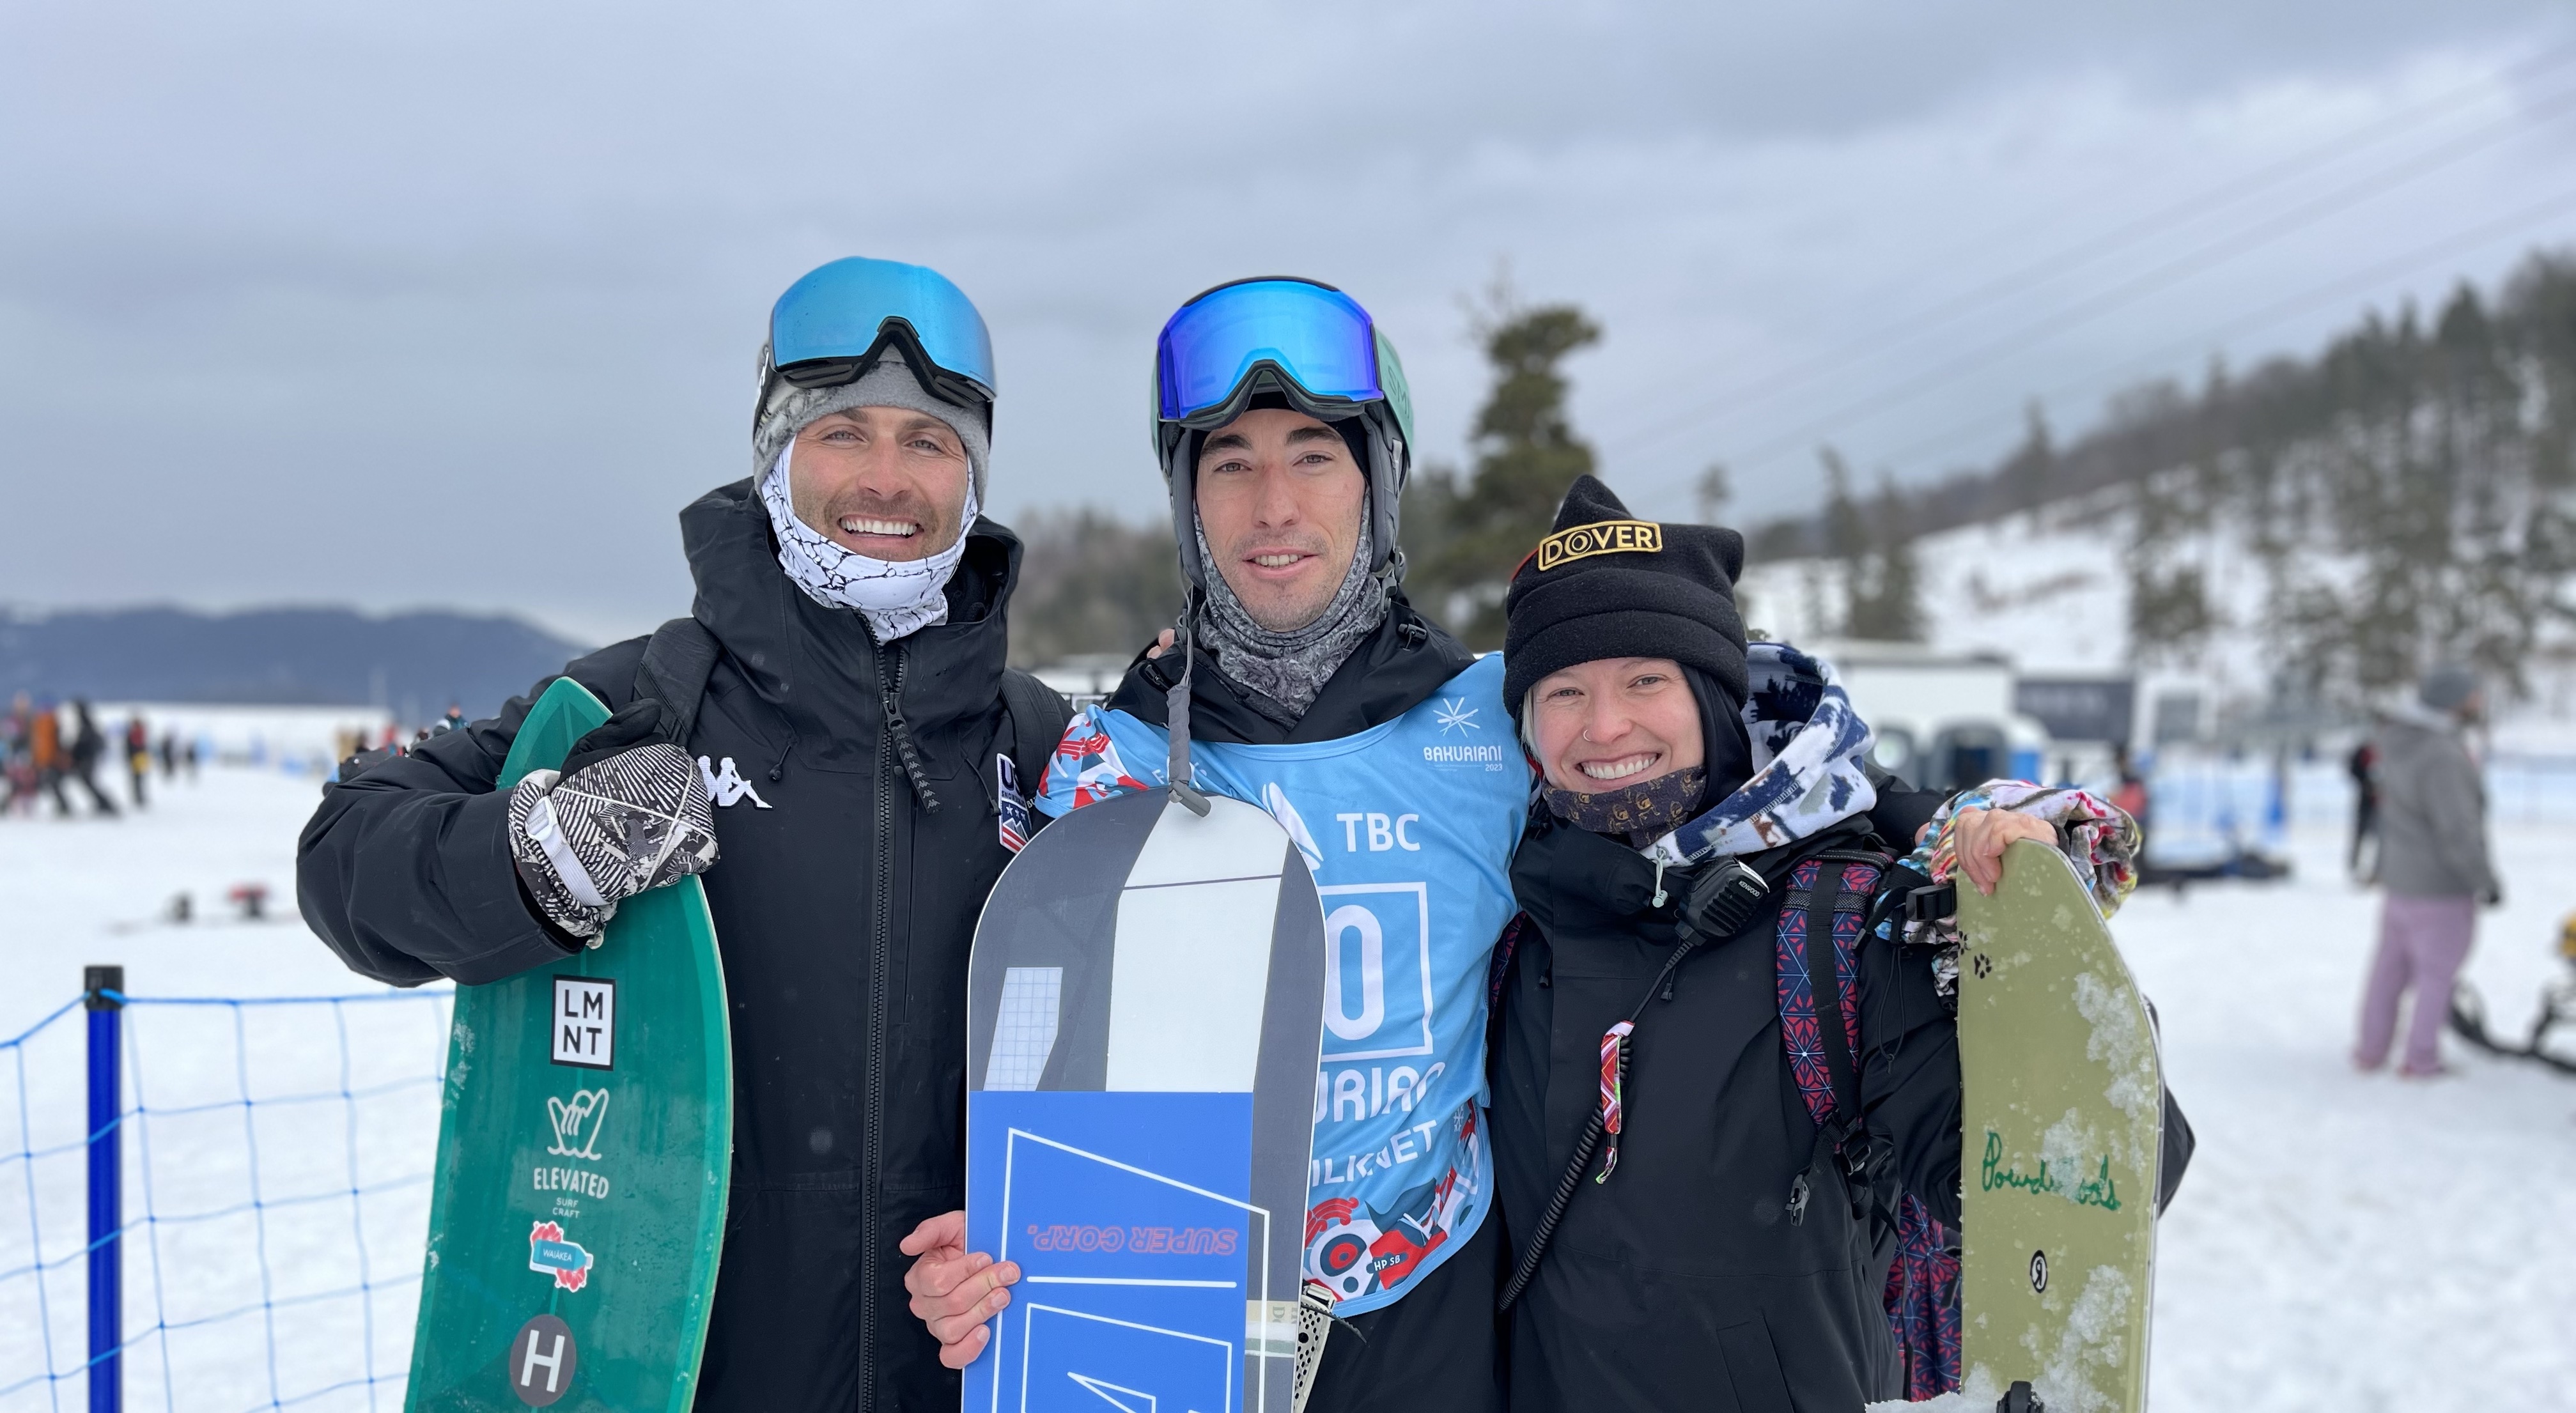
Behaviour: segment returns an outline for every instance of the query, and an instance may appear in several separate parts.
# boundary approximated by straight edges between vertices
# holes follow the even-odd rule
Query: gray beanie
[[[957,432],[968,459],[977,502],[988,503],[989,439],[983,414],[939,398],[926,390],[899,356],[889,353],[857,380],[837,386],[800,389],[783,379],[777,380],[755,430],[752,473],[755,479],[767,474],[782,448],[808,425],[831,413],[869,406],[901,408],[938,418]],[[766,370],[770,353],[763,347],[761,366]]]
[[[2458,710],[2479,689],[2479,680],[2472,669],[2460,664],[2440,664],[2428,671],[2419,685],[2418,697],[2423,706],[2438,711],[2450,712]]]

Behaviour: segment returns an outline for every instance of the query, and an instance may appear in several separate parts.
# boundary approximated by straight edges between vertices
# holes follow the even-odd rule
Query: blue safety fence
[[[121,968],[90,967],[83,990],[0,1048],[0,1340],[0,1410],[133,1407],[239,1413],[257,1409],[400,1409],[420,1274],[452,988],[310,997],[161,997],[129,994]]]
[[[2166,865],[2202,864],[2249,850],[2283,855],[2291,828],[2349,829],[2355,804],[2355,788],[2342,759],[2299,759],[2280,764],[2262,755],[2191,755],[2175,752],[2156,758],[2147,770],[2151,801],[2150,858]],[[2488,757],[2484,770],[2491,824],[2502,826],[2576,824],[2576,757],[2498,751]]]

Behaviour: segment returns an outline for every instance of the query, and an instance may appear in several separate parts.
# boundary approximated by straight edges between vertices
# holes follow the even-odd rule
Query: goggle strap
[[[1176,645],[1183,655],[1183,672],[1166,694],[1166,708],[1168,749],[1166,774],[1172,796],[1195,814],[1205,818],[1211,808],[1205,796],[1195,788],[1190,753],[1190,712],[1195,649],[1194,623],[1199,596],[1194,591],[1187,596]]]
[[[993,401],[988,391],[972,380],[946,370],[931,361],[910,324],[898,315],[885,320],[878,339],[865,354],[853,359],[809,360],[784,370],[768,365],[755,411],[754,428],[767,416],[767,405],[780,381],[803,390],[845,386],[861,379],[891,355],[899,358],[915,379],[936,396],[966,410],[982,410],[990,433]]]

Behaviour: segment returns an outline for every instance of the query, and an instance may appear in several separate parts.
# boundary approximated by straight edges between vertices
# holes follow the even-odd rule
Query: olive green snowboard
[[[2063,855],[2037,842],[2013,842],[1994,896],[1981,896],[1961,880],[1958,1043],[1963,1080],[1963,1388],[1974,1404],[2027,1379],[2052,1413],[2138,1413],[2145,1405],[2162,1101],[2158,1044],[2147,1010],[2089,894]]]
[[[690,877],[622,902],[600,946],[495,984],[457,988],[426,1257],[406,1405],[409,1410],[626,1410],[630,1413],[683,1413],[691,1406],[717,1266],[729,1180],[731,1075],[727,1010],[715,936],[699,880]],[[532,769],[557,767],[575,741],[609,715],[599,700],[571,679],[558,679],[537,702],[517,735],[497,787],[506,791]]]

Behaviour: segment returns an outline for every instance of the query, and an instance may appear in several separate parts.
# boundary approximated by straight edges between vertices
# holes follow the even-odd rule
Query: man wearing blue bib
[[[1501,1255],[1485,1109],[1486,986],[1494,941],[1514,911],[1507,869],[1524,821],[1529,779],[1501,693],[1501,658],[1477,658],[1406,603],[1396,529],[1411,440],[1409,393],[1393,348],[1349,295],[1311,280],[1257,279],[1217,287],[1188,302],[1167,322],[1158,344],[1155,449],[1170,488],[1191,641],[1136,663],[1109,702],[1076,718],[1045,778],[1037,807],[1050,814],[1165,783],[1169,695],[1185,679],[1195,787],[1263,807],[1286,828],[1312,868],[1327,916],[1328,962],[1310,1168],[1305,1277],[1329,1289],[1345,1331],[1328,1339],[1307,1407],[1325,1412],[1501,1408],[1494,1306]],[[956,1367],[972,1361],[1018,1270],[965,1250],[954,1213],[914,1233],[913,1304]]]

